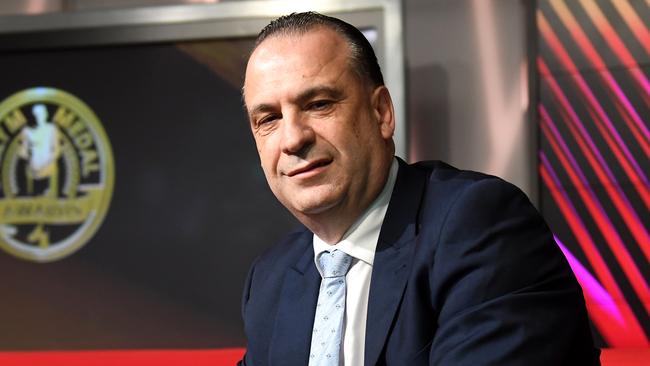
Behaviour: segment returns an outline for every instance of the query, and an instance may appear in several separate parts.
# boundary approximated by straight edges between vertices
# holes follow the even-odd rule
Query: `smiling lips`
[[[318,174],[322,169],[318,169],[324,167],[330,164],[333,161],[329,159],[321,159],[310,162],[307,164],[298,168],[294,169],[285,174],[289,177],[296,177],[294,176],[303,177],[307,177]]]

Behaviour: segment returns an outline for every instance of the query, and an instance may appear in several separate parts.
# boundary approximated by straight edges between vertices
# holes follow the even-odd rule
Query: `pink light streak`
[[[571,253],[562,243],[557,236],[554,235],[554,239],[562,251],[579,282],[581,286],[586,293],[587,297],[594,303],[601,307],[606,314],[606,319],[616,321],[620,327],[625,322],[622,315],[618,309],[616,303],[598,281]]]
[[[635,139],[646,155],[646,156],[650,157],[650,143],[646,142],[640,134],[641,133],[636,126],[634,122],[630,118],[626,112],[619,103],[614,103],[614,105],[617,110],[619,114],[623,119],[625,123],[633,134]]]
[[[646,27],[644,22],[641,20],[636,12],[632,7],[627,0],[609,0],[619,13],[648,55],[650,55],[650,33]]]

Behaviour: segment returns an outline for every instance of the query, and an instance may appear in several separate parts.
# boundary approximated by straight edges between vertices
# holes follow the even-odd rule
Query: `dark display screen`
[[[62,203],[86,197],[95,184],[89,178],[108,177],[108,171],[97,168],[84,184],[84,168],[92,173],[91,163],[101,164],[106,155],[98,149],[99,139],[93,143],[76,139],[80,133],[58,112],[64,104],[47,101],[27,101],[19,108],[25,121],[15,130],[12,123],[19,123],[6,103],[0,128],[13,144],[1,151],[6,184],[0,185],[0,203],[3,209],[2,236],[8,238],[0,251],[0,325],[0,348],[4,350],[51,350],[245,347],[240,312],[241,291],[252,259],[297,225],[294,220],[275,199],[267,186],[259,161],[240,94],[246,57],[253,40],[247,39],[12,52],[0,54],[0,102],[27,89],[34,95],[45,88],[64,92],[81,101],[98,119],[112,148],[114,185],[104,216],[88,239],[57,258],[46,256],[76,231],[82,235],[83,203],[66,207]],[[23,244],[28,253],[37,253],[42,260],[34,260],[9,252]],[[58,129],[40,140],[24,131],[47,131],[38,123]],[[45,163],[38,165],[38,141],[45,141],[56,147],[42,149]],[[91,153],[79,151],[86,144],[98,154],[94,161]],[[17,207],[30,207],[34,212],[20,216]],[[101,215],[89,202],[89,212]]]

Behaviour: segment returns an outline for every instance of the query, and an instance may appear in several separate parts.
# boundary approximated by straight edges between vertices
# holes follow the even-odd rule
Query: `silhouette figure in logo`
[[[34,195],[34,181],[39,180],[48,179],[48,186],[43,195],[52,199],[56,199],[58,195],[58,174],[57,161],[61,152],[61,147],[58,128],[54,123],[48,120],[48,112],[46,106],[42,104],[35,104],[32,108],[32,113],[36,122],[36,127],[25,127],[22,132],[22,143],[20,151],[20,155],[29,162],[26,168],[26,176],[27,194]],[[38,243],[40,247],[47,247],[49,244],[49,236],[43,228],[43,223],[38,223],[36,228],[29,235],[27,240]]]
[[[57,160],[60,155],[61,150],[59,140],[59,132],[55,124],[48,121],[48,111],[44,104],[35,104],[32,109],[32,113],[36,121],[36,127],[25,127],[22,132],[23,140],[21,156],[29,161],[26,173],[27,179],[28,193],[33,195],[33,181],[49,178],[49,186],[45,194],[46,196],[54,198],[57,196],[58,186],[58,177]]]

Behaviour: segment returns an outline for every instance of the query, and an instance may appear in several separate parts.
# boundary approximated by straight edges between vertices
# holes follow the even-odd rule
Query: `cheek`
[[[261,165],[267,178],[272,177],[275,173],[279,156],[279,150],[274,148],[272,144],[269,143],[269,141],[257,141],[257,149],[260,160]]]

